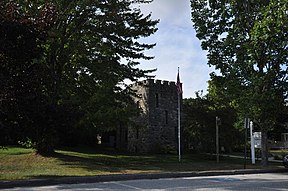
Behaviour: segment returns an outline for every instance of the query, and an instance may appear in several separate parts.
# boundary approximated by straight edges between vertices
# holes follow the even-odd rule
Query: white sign
[[[254,142],[255,149],[256,148],[261,148],[261,132],[253,132]]]

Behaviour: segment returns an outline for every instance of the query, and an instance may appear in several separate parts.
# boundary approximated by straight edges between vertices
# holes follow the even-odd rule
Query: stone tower
[[[128,128],[128,150],[132,152],[156,152],[166,150],[177,150],[177,138],[178,116],[178,96],[176,87],[175,82],[162,81],[158,80],[149,79],[137,83],[132,85],[132,89],[136,91],[139,96],[134,98],[136,104],[141,110],[140,116],[134,119],[134,124],[131,124]]]

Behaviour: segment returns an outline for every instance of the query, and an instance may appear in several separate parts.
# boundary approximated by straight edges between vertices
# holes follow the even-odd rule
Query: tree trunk
[[[261,157],[262,161],[261,162],[262,166],[268,166],[268,143],[267,130],[263,130],[262,128],[261,135]]]
[[[36,153],[43,156],[50,156],[54,154],[56,152],[54,151],[55,145],[52,144],[53,141],[49,140],[44,140],[46,141],[38,142],[36,145]]]

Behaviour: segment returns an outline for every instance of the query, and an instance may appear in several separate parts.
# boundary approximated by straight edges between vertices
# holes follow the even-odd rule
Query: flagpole
[[[180,109],[181,101],[182,89],[180,79],[179,72],[179,68],[178,66],[177,82],[177,87],[178,103],[178,161],[181,162],[181,107]]]
[[[181,94],[179,92],[178,97],[178,161],[181,162],[181,118],[180,120],[181,115],[180,108],[181,110],[180,105],[180,98]]]

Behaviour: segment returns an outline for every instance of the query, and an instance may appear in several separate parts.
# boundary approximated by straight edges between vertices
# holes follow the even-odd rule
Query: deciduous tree
[[[220,70],[221,76],[217,78],[222,78],[223,84],[228,95],[232,96],[242,113],[251,118],[261,127],[262,135],[262,161],[263,165],[267,165],[268,158],[267,145],[267,132],[275,123],[278,114],[281,113],[287,94],[287,77],[288,39],[287,26],[288,28],[287,0],[249,0],[245,1],[231,0],[216,1],[214,0],[191,0],[192,14],[192,20],[197,33],[197,37],[202,41],[202,48],[208,51],[208,64]],[[216,73],[211,77],[216,78]]]

